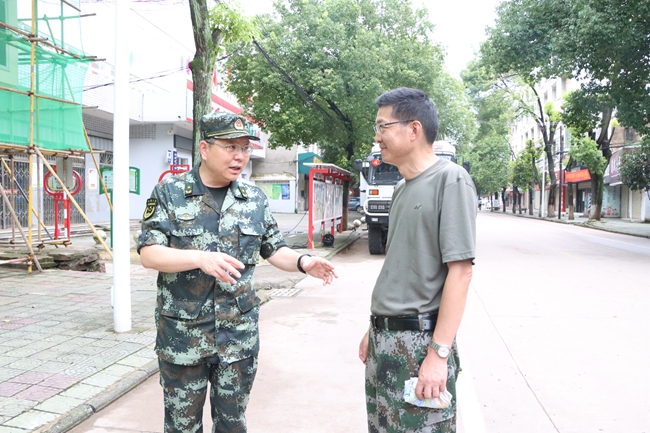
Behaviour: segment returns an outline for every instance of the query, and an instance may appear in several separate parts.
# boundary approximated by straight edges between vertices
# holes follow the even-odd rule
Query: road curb
[[[626,235],[650,239],[650,235],[628,232],[623,230],[596,225],[600,222],[593,220],[594,221],[572,222],[566,220],[553,218],[543,218],[529,215],[508,213],[509,212],[494,212],[496,213],[511,216],[538,220],[575,226],[584,227],[607,232]]]
[[[95,413],[106,407],[142,383],[158,371],[158,359],[151,361],[139,369],[121,379],[111,386],[83,404],[74,408],[51,423],[44,426],[36,430],[35,433],[62,433],[67,431],[82,423],[89,418]]]

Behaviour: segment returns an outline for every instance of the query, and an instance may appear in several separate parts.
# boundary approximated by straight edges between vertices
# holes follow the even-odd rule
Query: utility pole
[[[112,233],[113,239],[113,283],[114,305],[114,332],[127,332],[131,330],[130,246],[129,197],[129,70],[129,15],[130,11],[128,2],[124,0],[115,1],[115,66],[113,142],[114,155],[113,174],[113,193],[114,201]]]
[[[545,157],[541,159],[543,164],[542,171],[542,175],[541,196],[541,204],[540,202],[541,217],[544,218],[545,216],[544,207],[545,209],[545,193],[546,171],[546,159]]]
[[[559,163],[559,184],[558,207],[558,219],[561,220],[563,199],[563,180],[562,182],[563,176],[562,170],[563,156],[564,151],[563,147],[564,141],[563,128],[564,127],[560,126],[560,140]]]

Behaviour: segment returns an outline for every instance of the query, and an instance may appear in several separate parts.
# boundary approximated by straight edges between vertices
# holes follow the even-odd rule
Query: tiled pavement
[[[110,393],[115,397],[128,390],[123,382],[132,383],[139,377],[146,378],[158,368],[152,348],[155,337],[153,318],[153,307],[155,300],[155,273],[134,264],[131,276],[132,304],[132,332],[118,334],[113,331],[113,310],[111,306],[112,274],[51,270],[29,274],[24,270],[0,267],[0,433],[33,431],[48,424],[48,431],[65,431],[65,425],[50,425],[64,414],[76,410],[81,413],[99,409]]]
[[[65,271],[53,269],[28,274],[25,270],[0,265],[0,433],[53,432],[66,431],[124,394],[156,372],[158,365],[153,349],[155,338],[154,311],[156,291],[155,282],[157,273],[138,264],[131,264],[132,331],[118,334],[113,331],[113,310],[111,306],[111,289],[113,282],[110,263],[107,263],[107,273]],[[260,266],[255,273],[256,287],[283,287],[303,279],[301,274],[274,273],[272,266]],[[307,221],[298,214],[276,216],[281,229],[290,245],[306,245],[307,233],[294,231],[299,225],[305,226]],[[326,257],[332,256],[358,238],[359,233],[344,232],[336,235],[335,248],[316,248],[310,252]],[[73,238],[73,245],[94,245],[92,238]]]

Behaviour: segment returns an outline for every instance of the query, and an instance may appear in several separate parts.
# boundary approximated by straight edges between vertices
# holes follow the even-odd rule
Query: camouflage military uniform
[[[369,336],[370,340],[366,369],[366,402],[368,417],[368,432],[373,433],[381,432],[392,433],[452,433],[456,431],[456,381],[460,368],[457,347],[455,341],[451,348],[451,353],[448,358],[448,376],[446,388],[453,396],[452,404],[446,409],[421,408],[403,401],[404,383],[412,377],[418,377],[419,369],[427,354],[428,346],[431,341],[432,333],[428,331],[402,331],[380,330],[371,327]]]
[[[254,290],[253,273],[260,256],[268,258],[286,244],[269,209],[266,197],[258,187],[237,181],[232,182],[219,213],[217,203],[201,181],[197,166],[189,172],[166,180],[157,185],[147,203],[138,248],[151,245],[167,246],[172,248],[222,252],[236,258],[246,266],[236,284],[224,283],[198,269],[173,273],[159,272],[156,314],[157,336],[155,349],[160,361],[162,385],[165,391],[165,431],[202,431],[201,418],[207,380],[212,383],[211,398],[216,432],[246,432],[244,413],[256,369],[259,346],[258,318],[259,302]]]

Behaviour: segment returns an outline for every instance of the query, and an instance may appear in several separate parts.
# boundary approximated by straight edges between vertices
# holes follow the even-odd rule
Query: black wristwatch
[[[303,254],[301,255],[300,255],[297,261],[297,269],[304,274],[306,274],[306,271],[302,268],[301,263],[302,258],[306,256],[312,257],[311,256],[310,254]]]

